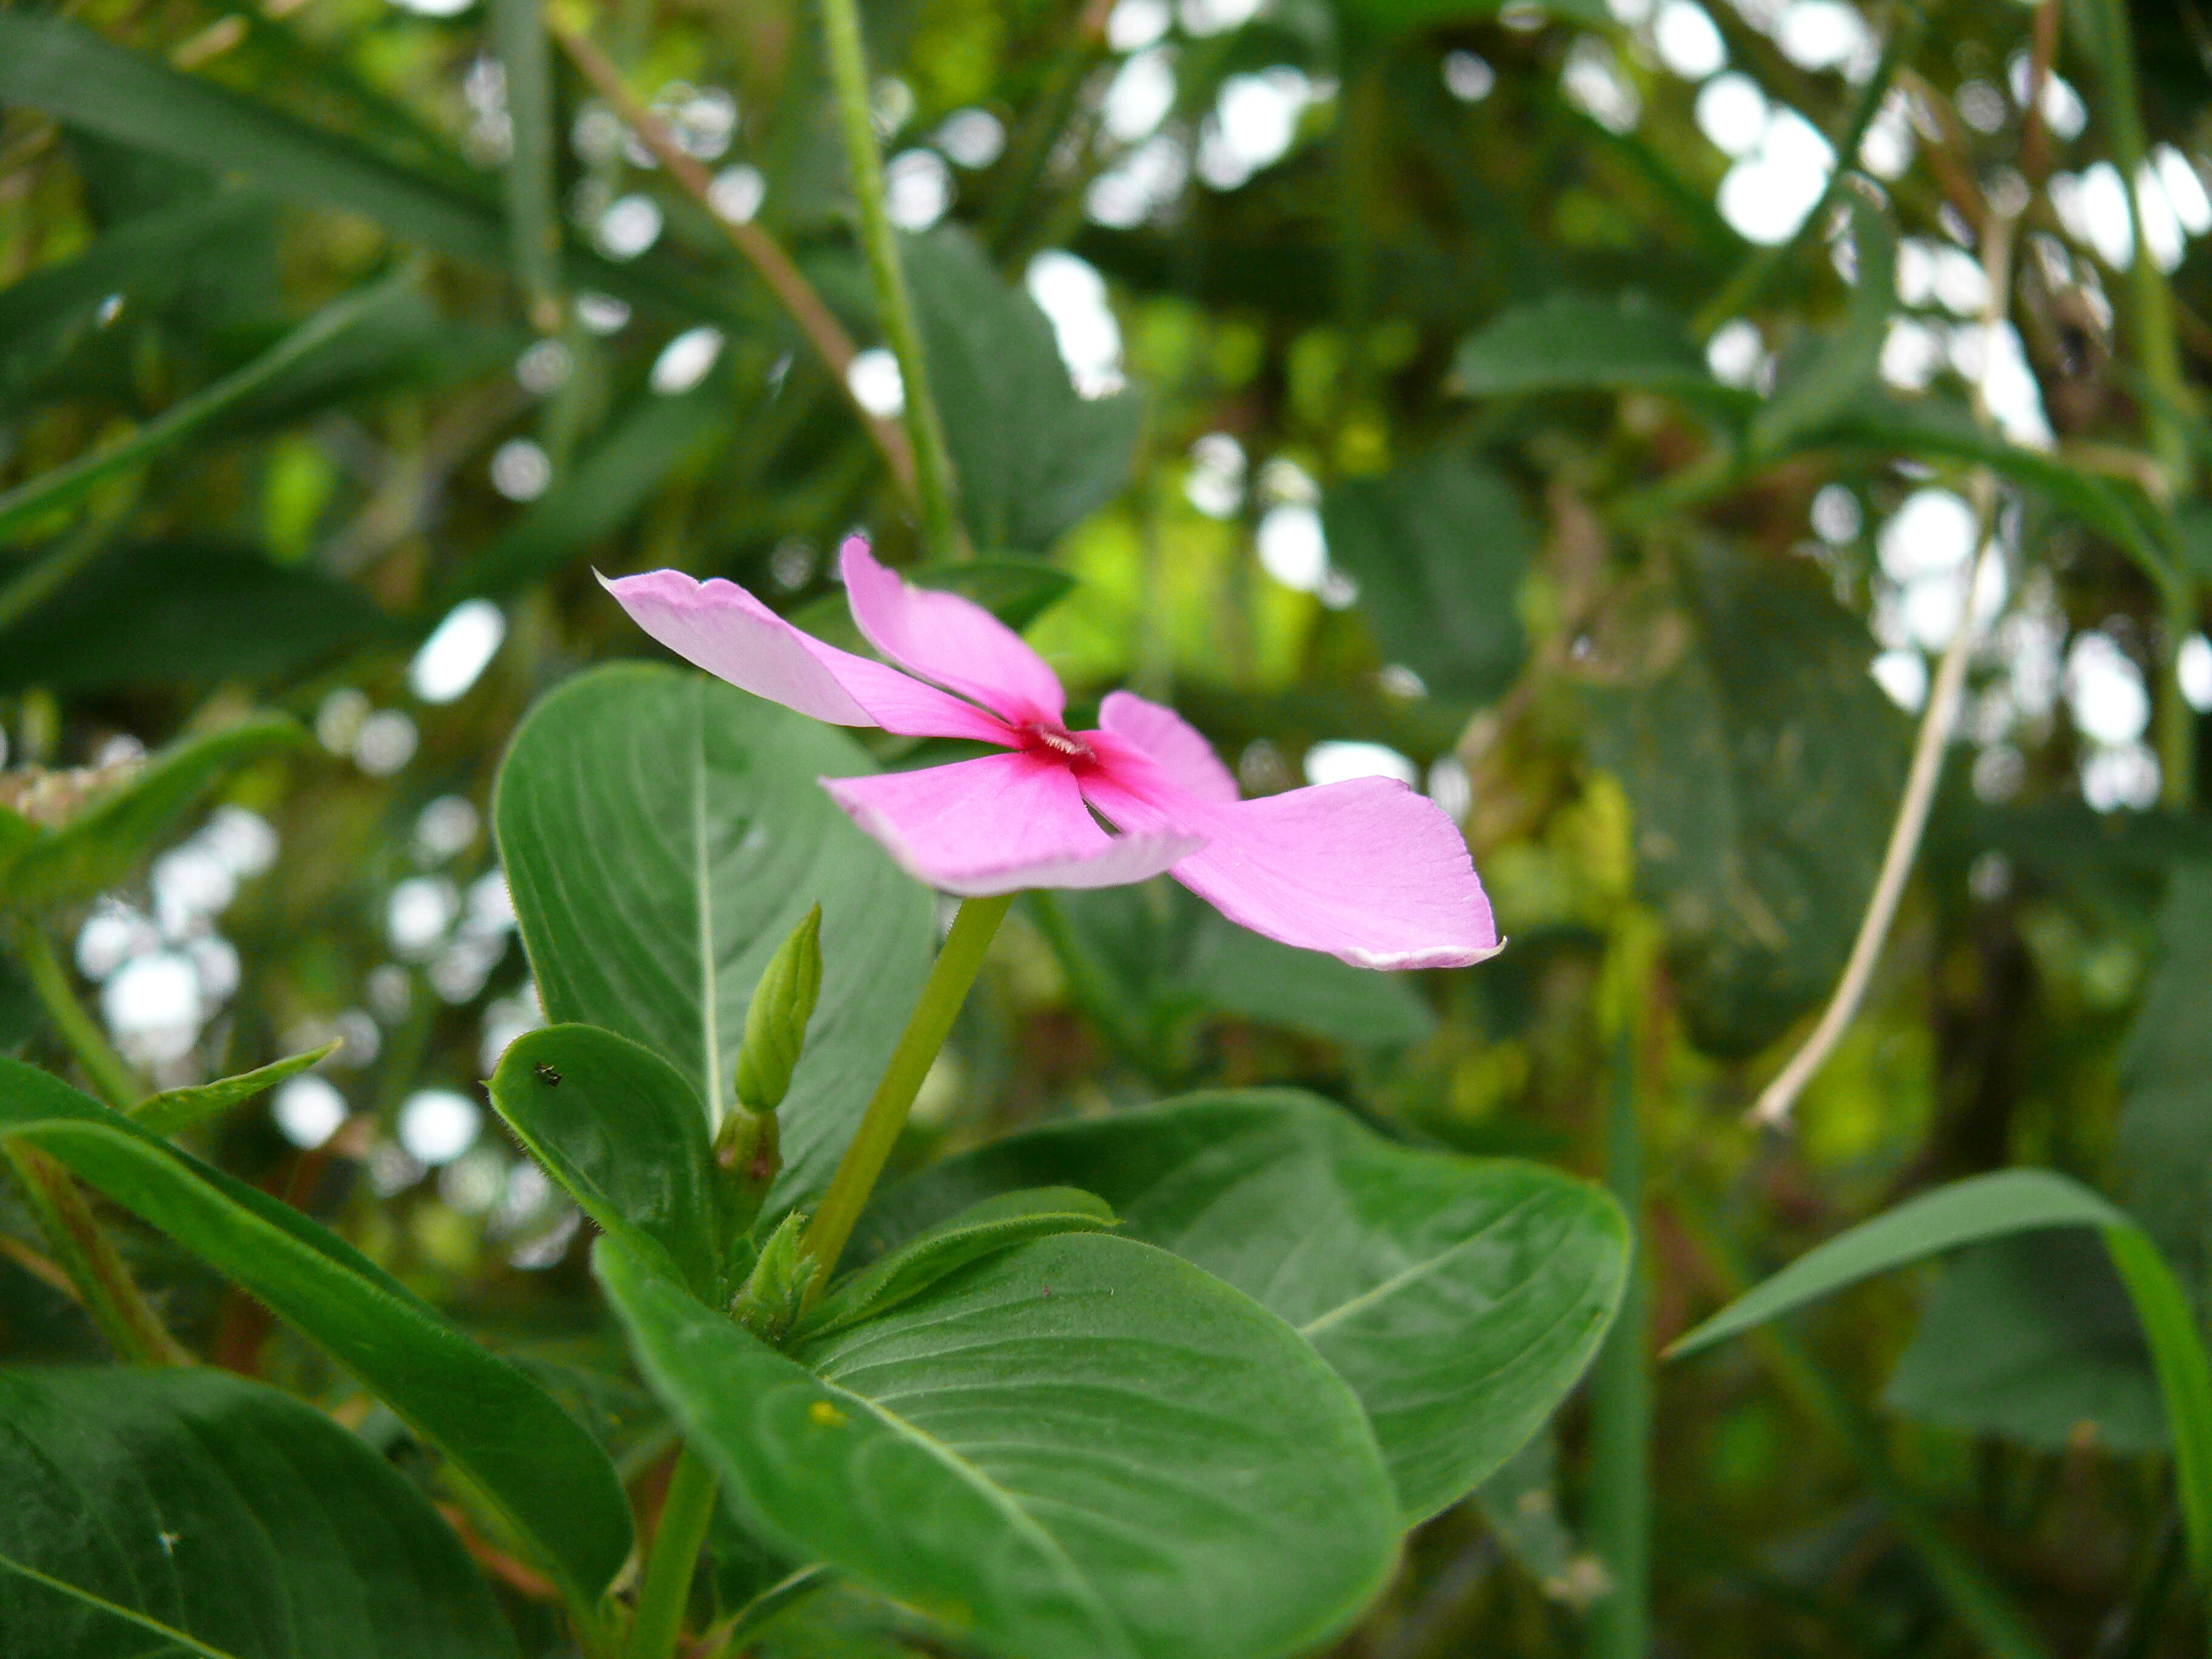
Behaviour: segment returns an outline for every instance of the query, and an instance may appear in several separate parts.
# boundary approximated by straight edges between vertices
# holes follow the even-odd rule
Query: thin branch
[[[1942,655],[1916,738],[1908,776],[1872,895],[1835,992],[1811,1035],[1760,1096],[1748,1116],[1763,1126],[1782,1123],[1810,1080],[1833,1052],[1862,1004],[1919,848],[1961,702],[1966,667],[1976,630],[1974,609],[1984,568],[1992,558],[1996,487],[1994,474],[1982,467],[1974,473],[1975,552],[1966,562],[1958,625]],[[2008,310],[2014,219],[1991,205],[1984,218],[1983,265],[1988,289],[1983,315],[1984,369],[1973,388],[1974,414],[1985,425],[1990,418],[1985,381],[1996,353],[1986,343]]]
[[[677,145],[665,125],[630,92],[616,65],[554,8],[546,9],[546,27],[580,72],[681,188],[703,208],[761,276],[814,349],[883,455],[902,495],[919,509],[915,459],[906,434],[897,424],[880,418],[860,405],[852,391],[848,370],[858,352],[850,336],[773,234],[756,222],[734,222],[717,210],[712,200],[712,178],[702,163]]]

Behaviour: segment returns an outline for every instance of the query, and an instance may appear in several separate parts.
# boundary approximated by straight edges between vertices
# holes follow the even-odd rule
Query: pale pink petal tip
[[[748,691],[829,723],[850,726],[876,725],[871,713],[811,647],[815,643],[737,585],[717,578],[702,583],[678,570],[662,569],[611,580],[600,577],[602,584],[646,634],[694,665]]]
[[[1065,714],[1065,694],[1054,672],[1020,636],[983,607],[957,594],[913,586],[874,559],[865,541],[856,536],[845,542],[840,560],[848,606],[861,633],[878,652],[910,672],[975,701],[1013,725],[1060,725]]]
[[[907,772],[854,778],[824,778],[821,781],[860,828],[883,844],[902,868],[929,886],[964,897],[1033,888],[1087,888],[1127,884],[1162,872],[1203,845],[1200,836],[1175,830],[1109,837],[1088,812],[1069,769],[1054,758],[1011,752]]]
[[[1491,910],[1459,829],[1436,805],[1395,780],[1363,778],[1229,805],[1206,802],[1134,768],[1111,767],[1085,781],[1088,797],[1109,818],[1124,826],[1147,830],[1182,829],[1206,836],[1207,845],[1173,867],[1176,878],[1240,925],[1279,942],[1333,954],[1354,965],[1381,970],[1460,967],[1484,960],[1501,949]]]

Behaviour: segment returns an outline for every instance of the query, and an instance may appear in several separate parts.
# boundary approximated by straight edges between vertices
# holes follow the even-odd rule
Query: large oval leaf
[[[713,1113],[726,1110],[748,1000],[766,962],[815,902],[823,904],[823,990],[781,1119],[786,1168],[777,1201],[793,1201],[823,1184],[886,1060],[927,972],[933,939],[932,901],[837,809],[817,780],[867,771],[867,759],[844,735],[708,678],[658,667],[617,665],[584,675],[545,698],[526,720],[501,770],[494,808],[499,842],[528,953],[549,1017],[601,1026],[642,1043],[676,1066]]]
[[[621,1568],[631,1545],[631,1520],[617,1474],[598,1443],[526,1375],[463,1334],[381,1268],[292,1207],[197,1161],[127,1119],[38,1069],[0,1056],[0,1138],[20,1138],[53,1156],[109,1197],[192,1249],[335,1356],[461,1470],[528,1540],[577,1603],[590,1606]]]
[[[1297,1329],[1353,1387],[1371,1419],[1408,1522],[1427,1517],[1467,1493],[1525,1443],[1586,1368],[1621,1296],[1629,1251],[1626,1225],[1613,1200],[1590,1185],[1530,1163],[1466,1158],[1391,1145],[1320,1100],[1292,1091],[1200,1095],[1100,1121],[1054,1127],[1013,1137],[931,1169],[890,1194],[860,1224],[863,1248],[900,1237],[995,1190],[1049,1184],[1079,1185],[1108,1200],[1130,1236],[1164,1247],[1253,1295]]]
[[[1358,1402],[1291,1331],[1247,1298],[1164,1251],[1088,1233],[1054,1237],[987,1257],[880,1318],[823,1340],[793,1361],[696,1302],[607,1237],[595,1259],[648,1377],[724,1476],[737,1505],[766,1533],[1021,1659],[1256,1659],[1311,1647],[1342,1627],[1381,1586],[1394,1560],[1398,1516]]]
[[[217,1655],[245,1659],[501,1659],[514,1652],[513,1637],[456,1537],[419,1493],[380,1456],[325,1416],[270,1389],[216,1370],[0,1372],[0,1651],[25,1659],[116,1659],[122,1655]]]

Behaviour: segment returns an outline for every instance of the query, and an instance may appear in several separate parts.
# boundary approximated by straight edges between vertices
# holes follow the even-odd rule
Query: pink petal
[[[1093,818],[1068,768],[1055,757],[1014,752],[904,772],[848,779],[822,779],[823,785],[862,830],[879,841],[908,872],[935,889],[964,896],[1003,893],[1034,887],[1087,888],[1127,884],[1160,873],[1203,844],[1198,836],[1170,830],[1109,836]]]
[[[1202,799],[1232,804],[1240,799],[1237,779],[1219,760],[1207,740],[1173,710],[1123,690],[1109,694],[1101,704],[1101,727],[1143,750],[1179,787]]]
[[[601,582],[645,632],[691,663],[751,693],[829,723],[881,728],[902,735],[969,738],[1012,747],[1014,734],[985,711],[890,668],[819,641],[778,617],[744,588],[718,578],[702,583],[678,571],[666,569]]]
[[[1233,804],[1209,801],[1183,791],[1167,774],[1119,750],[1101,754],[1101,766],[1082,778],[1085,797],[1124,831],[1156,833],[1176,828],[1204,836],[1206,846],[1172,867],[1176,878],[1240,925],[1285,944],[1329,952],[1356,966],[1392,969],[1463,966],[1492,956],[1503,947],[1461,831],[1439,808],[1396,780],[1363,778]]]
[[[910,672],[981,702],[1016,726],[1035,723],[1058,727],[1064,716],[1065,694],[1054,672],[1019,635],[981,606],[956,594],[913,587],[874,559],[864,538],[848,538],[842,552],[842,567],[848,604],[860,630],[878,650]]]

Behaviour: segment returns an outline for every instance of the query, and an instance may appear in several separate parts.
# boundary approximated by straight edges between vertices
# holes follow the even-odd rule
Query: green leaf
[[[64,904],[85,899],[130,876],[181,816],[227,771],[301,742],[302,732],[294,722],[280,715],[255,716],[204,736],[184,738],[155,756],[145,767],[99,796],[60,829],[44,832],[16,853],[1,901],[21,908]]]
[[[1648,654],[1632,665],[1594,659],[1587,700],[1591,757],[1621,780],[1633,809],[1639,885],[1665,921],[1669,962],[1692,1039],[1707,1051],[1735,1056],[1758,1051],[1828,994],[1846,958],[1881,857],[1905,771],[1903,719],[1871,679],[1866,626],[1833,601],[1824,577],[1807,562],[1757,559],[1711,548],[1684,557],[1679,611],[1644,617],[1635,630]]]
[[[2021,1233],[1968,1247],[1945,1265],[1921,1314],[1919,1328],[1885,1389],[1884,1405],[1912,1419],[1975,1434],[1993,1434],[2038,1449],[2057,1452],[2079,1444],[2085,1431],[2096,1444],[2125,1455],[2162,1449],[2167,1443],[2155,1375],[2136,1316],[2100,1242],[2077,1230]]]
[[[1754,416],[1747,434],[1747,449],[1757,457],[1778,453],[1800,434],[1820,428],[1877,385],[1880,362],[1895,301],[1896,234],[1886,210],[1866,190],[1850,190],[1852,241],[1856,258],[1856,282],[1844,317],[1832,332],[1819,338],[1804,355],[1788,363],[1772,397]]]
[[[1579,1607],[1587,1606],[1603,1589],[1606,1582],[1602,1565],[1578,1543],[1562,1519],[1558,1491],[1556,1438],[1549,1428],[1537,1435],[1476,1489],[1473,1500],[1486,1528],[1510,1556],[1549,1595]]]
[[[1144,407],[1133,390],[1087,400],[1075,392],[1047,318],[1028,295],[1005,285],[967,232],[950,226],[904,240],[902,261],[925,347],[932,392],[939,406],[958,484],[960,514],[977,547],[1041,553],[1060,534],[1118,494],[1129,477]]]
[[[673,1064],[714,1115],[726,1111],[748,1000],[767,961],[813,903],[823,904],[823,986],[789,1095],[779,1110],[785,1170],[777,1189],[791,1203],[823,1185],[920,991],[934,938],[931,901],[832,802],[817,779],[867,771],[867,759],[845,735],[705,677],[655,666],[620,665],[584,674],[544,699],[526,720],[499,774],[493,816],[526,945],[550,1018],[598,1025],[640,1042]]]
[[[556,573],[574,556],[612,536],[658,494],[672,474],[726,432],[728,398],[712,385],[679,397],[649,395],[635,406],[488,546],[460,561],[442,589],[449,602],[474,594],[502,592]]]
[[[2130,1212],[2159,1246],[2201,1307],[2212,1291],[2212,864],[2185,860],[2172,865],[2157,925],[2162,955],[2148,984],[2121,1056],[2119,1072],[2125,1102],[2118,1128],[2116,1149],[2121,1193]]]
[[[1330,489],[1323,510],[1330,557],[1358,582],[1360,604],[1386,660],[1410,667],[1437,697],[1481,703],[1498,697],[1516,676],[1526,648],[1517,609],[1518,588],[1534,548],[1534,534],[1509,483],[1495,471],[1454,453],[1438,450],[1380,478],[1348,480]]]
[[[0,1650],[22,1659],[117,1659],[122,1655],[215,1655],[228,1659],[503,1659],[515,1652],[513,1635],[453,1531],[404,1477],[362,1441],[320,1413],[270,1389],[212,1369],[141,1371],[93,1370],[0,1371]]]
[[[0,631],[0,689],[39,684],[67,692],[163,683],[279,679],[390,629],[386,615],[359,589],[312,571],[277,566],[257,553],[190,545],[153,544],[119,548],[52,594],[16,625]],[[128,599],[130,626],[116,626],[118,597]]]
[[[705,1112],[694,1089],[666,1060],[624,1037],[584,1024],[559,1024],[529,1032],[507,1047],[489,1085],[492,1104],[531,1152],[598,1224],[708,1298],[714,1295],[720,1261]]]
[[[1668,1351],[1671,1358],[1690,1355],[1859,1280],[1970,1243],[2033,1229],[2059,1226],[2128,1227],[2129,1220],[2114,1205],[2069,1178],[2048,1170],[2022,1169],[1972,1177],[1917,1196],[1816,1248],[1680,1339]]]
[[[381,307],[404,298],[414,278],[407,272],[361,289],[321,309],[267,351],[239,369],[173,404],[124,438],[33,477],[0,495],[0,540],[23,525],[77,502],[105,478],[143,461],[187,436]],[[0,13],[0,59],[4,59],[6,33],[12,15]]]
[[[352,139],[307,125],[201,77],[173,70],[157,60],[112,45],[78,24],[52,16],[9,9],[0,13],[0,103],[32,107],[121,143],[204,170],[212,161],[245,174],[268,190],[315,208],[358,213],[397,237],[493,270],[504,270],[509,249],[502,212],[493,200],[378,155]],[[571,245],[563,254],[570,281],[642,303],[707,315],[737,316],[731,301],[714,283],[678,270],[655,252],[628,264],[604,259]]]
[[[335,1040],[319,1048],[289,1056],[250,1072],[204,1085],[176,1088],[156,1093],[135,1107],[128,1115],[154,1135],[171,1136],[222,1114],[311,1067],[337,1051],[342,1044]]]
[[[200,256],[270,216],[271,203],[246,191],[196,195],[118,226],[74,258],[43,266],[0,290],[0,406],[10,406],[25,388],[60,362],[75,344],[95,328],[102,306],[118,295],[134,309],[156,310],[180,283],[188,280]]]
[[[1629,1249],[1626,1226],[1613,1201],[1594,1187],[1532,1164],[1467,1158],[1389,1144],[1325,1103],[1296,1092],[1257,1091],[1194,1096],[1105,1119],[1029,1131],[935,1166],[891,1191],[860,1224],[862,1246],[896,1240],[991,1193],[1045,1184],[1079,1184],[1110,1203],[1127,1236],[1166,1248],[1257,1297],[1295,1328],[1351,1383],[1371,1419],[1409,1524],[1456,1502],[1524,1443],[1587,1367],[1624,1289]]]
[[[795,1339],[809,1341],[875,1316],[924,1291],[943,1277],[983,1256],[1034,1239],[1072,1232],[1109,1231],[1117,1224],[1110,1207],[1093,1195],[1070,1187],[1021,1189],[985,1200],[912,1238],[868,1268],[849,1277],[797,1324]]]
[[[470,1479],[514,1525],[580,1604],[591,1605],[620,1569],[632,1542],[629,1509],[616,1473],[595,1440],[521,1371],[462,1334],[388,1273],[296,1210],[187,1156],[143,1128],[36,1068],[0,1057],[0,1138],[19,1138],[54,1157],[107,1196],[194,1251],[327,1350]]]
[[[1395,1558],[1396,1517],[1367,1427],[1348,1391],[1280,1322],[1237,1292],[1165,1253],[1121,1239],[1076,1234],[1039,1241],[980,1260],[897,1310],[812,1346],[804,1365],[763,1346],[604,1238],[594,1260],[647,1377],[724,1479],[733,1505],[773,1538],[1021,1659],[1255,1659],[1314,1648],[1343,1628],[1382,1583]]]
[[[1702,355],[1678,319],[1633,295],[1613,301],[1573,293],[1562,293],[1505,311],[1463,341],[1455,356],[1451,387],[1465,396],[1491,396],[1551,391],[1650,389],[1691,392],[1723,401],[1733,394],[1713,380]]]

